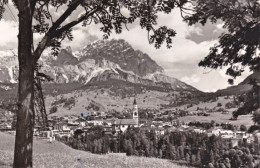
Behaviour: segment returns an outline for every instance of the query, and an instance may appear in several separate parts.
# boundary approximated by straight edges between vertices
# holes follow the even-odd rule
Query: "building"
[[[127,128],[133,127],[137,127],[139,126],[139,122],[138,107],[136,101],[136,99],[134,99],[132,114],[132,119],[117,119],[113,120],[112,126],[113,130],[113,131],[118,132],[124,132],[128,129]]]
[[[86,120],[83,118],[78,118],[78,119],[74,121],[80,124],[78,125],[81,127],[85,127],[86,125]]]
[[[104,122],[103,120],[102,120],[89,120],[91,121],[87,121],[88,125],[93,126],[99,126],[97,125],[102,126]]]
[[[156,135],[160,136],[165,134],[165,129],[162,127],[158,127],[154,129]]]
[[[138,108],[137,103],[135,98],[134,97],[133,110],[133,115],[132,113],[133,117],[133,120],[135,120],[137,124],[138,127],[139,125],[139,121],[138,112]]]
[[[219,136],[221,131],[224,129],[221,128],[211,128],[207,130],[207,132],[208,136],[212,136],[214,133],[215,136]]]
[[[138,127],[138,124],[136,120],[132,119],[115,119],[112,125],[113,131],[118,132],[124,132],[128,129],[126,128],[137,127]]]

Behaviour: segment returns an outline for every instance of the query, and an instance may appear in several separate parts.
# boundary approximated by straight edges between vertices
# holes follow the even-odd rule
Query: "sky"
[[[159,14],[158,21],[158,26],[166,25],[167,26],[174,29],[177,33],[173,40],[172,49],[167,49],[165,44],[159,49],[155,49],[155,46],[149,44],[146,30],[141,29],[138,22],[128,26],[129,31],[124,28],[121,34],[112,33],[109,39],[123,39],[132,45],[134,49],[139,50],[146,53],[162,67],[165,69],[165,73],[169,76],[174,77],[186,83],[191,85],[200,90],[206,92],[213,92],[219,89],[222,89],[230,86],[227,81],[230,77],[225,74],[225,68],[215,70],[198,67],[199,61],[206,57],[209,52],[209,48],[216,44],[218,36],[225,31],[223,28],[223,23],[219,22],[215,24],[208,23],[204,26],[199,25],[189,26],[182,19],[178,10],[174,10],[170,15],[163,14]],[[17,36],[18,32],[17,13],[10,3],[9,7],[12,11],[12,14],[9,9],[4,13],[4,17],[0,22],[0,51],[17,48]],[[73,34],[74,38],[72,42],[65,40],[62,45],[64,48],[70,45],[74,52],[82,49],[87,45],[97,40],[101,40],[103,35],[99,30],[100,26],[92,24],[87,27],[82,27],[80,24],[73,28]],[[235,84],[237,84],[250,74],[249,70],[246,70],[243,75],[235,80]],[[53,10],[55,18],[56,17],[60,16],[65,9],[61,9],[56,12]],[[79,16],[82,11],[78,10],[77,12],[73,13],[72,18]],[[39,35],[35,35],[36,42],[40,40],[42,36]],[[126,11],[124,15],[128,15]]]

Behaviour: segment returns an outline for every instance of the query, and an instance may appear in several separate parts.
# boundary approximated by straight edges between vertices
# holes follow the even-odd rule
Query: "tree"
[[[260,50],[260,21],[259,23],[260,15],[259,13],[260,9],[260,2],[257,0],[228,0],[230,1],[222,0],[197,0],[196,6],[192,7],[194,11],[192,15],[185,16],[185,20],[191,25],[196,23],[200,23],[203,25],[208,21],[215,23],[220,20],[224,23],[223,27],[227,29],[227,32],[223,33],[219,38],[219,43],[212,47],[208,56],[203,60],[199,63],[199,66],[207,67],[215,69],[220,68],[224,66],[228,66],[226,74],[231,76],[235,78],[238,76],[240,76],[246,66],[250,68],[250,70],[260,70],[260,53],[256,50]],[[229,83],[233,84],[233,79],[229,79]]]
[[[54,106],[51,107],[50,112],[50,113],[54,113],[57,112],[58,108],[55,104]]]
[[[250,84],[253,86],[251,90],[246,94],[246,100],[243,106],[241,107],[237,110],[233,112],[234,119],[235,118],[239,116],[237,115],[243,115],[251,113],[253,111],[258,110],[256,109],[260,108],[260,87],[257,82],[257,80],[253,79],[251,81],[250,79]]]
[[[217,107],[221,107],[223,105],[221,103],[217,103]]]
[[[58,55],[62,41],[66,38],[73,40],[71,32],[73,27],[82,22],[83,27],[93,23],[103,25],[100,29],[104,34],[104,39],[107,39],[113,30],[117,33],[121,33],[124,25],[127,30],[127,25],[139,20],[141,28],[147,29],[149,42],[154,44],[156,48],[159,48],[163,42],[166,42],[168,48],[171,47],[172,39],[175,35],[175,31],[164,26],[154,28],[157,23],[158,13],[163,12],[167,14],[171,12],[175,7],[182,8],[187,0],[168,0],[170,1],[154,0],[94,0],[90,1],[84,0],[11,0],[18,11],[19,23],[18,48],[19,73],[18,96],[18,108],[17,119],[16,136],[14,158],[14,167],[32,167],[32,150],[33,138],[34,116],[34,87],[35,69],[43,51],[50,46],[53,55]],[[35,33],[39,33],[44,36],[34,50],[33,37]],[[1,18],[8,0],[0,0],[0,20]],[[57,10],[64,11],[56,20],[50,8],[54,8]],[[77,18],[71,18],[71,14],[77,10],[82,10],[84,13]],[[124,16],[121,12],[122,9],[127,9],[129,13],[129,17]]]
[[[241,125],[240,128],[241,131],[246,131],[247,129],[245,125]]]
[[[260,126],[260,110],[258,110],[254,112],[253,115],[253,119],[254,123]]]

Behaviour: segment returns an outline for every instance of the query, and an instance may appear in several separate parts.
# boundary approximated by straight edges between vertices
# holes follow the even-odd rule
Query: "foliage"
[[[125,133],[119,134],[117,138],[112,138],[107,135],[102,135],[102,130],[98,128],[91,131],[86,131],[87,135],[73,138],[60,138],[61,141],[73,147],[73,148],[90,151],[96,153],[107,153],[108,151],[116,153],[121,153],[123,152],[129,155],[152,157],[156,157],[161,158],[179,161],[184,161],[187,165],[191,165],[197,167],[204,167],[210,164],[217,168],[221,168],[223,164],[229,167],[241,167],[245,166],[249,167],[253,167],[253,163],[252,154],[256,154],[252,149],[257,146],[244,146],[233,148],[230,146],[230,142],[215,136],[208,137],[207,134],[200,134],[193,132],[176,132],[168,133],[162,136],[158,136],[152,131],[143,132],[136,128],[128,129]]]
[[[260,68],[260,56],[257,52],[260,48],[259,41],[260,43],[260,24],[259,20],[260,16],[260,4],[258,0],[245,0],[237,1],[233,0],[229,1],[221,0],[198,0],[195,7],[193,8],[194,12],[193,14],[186,17],[185,20],[191,25],[197,23],[201,23],[203,26],[208,20],[215,24],[219,19],[224,23],[223,27],[227,29],[227,32],[223,33],[219,38],[219,43],[210,49],[209,55],[203,60],[199,64],[199,66],[208,67],[215,69],[220,68],[224,66],[228,66],[228,69],[226,70],[226,74],[235,77],[240,76],[244,69],[246,65],[252,70],[256,70]],[[233,79],[229,79],[229,83],[233,83]]]
[[[247,129],[245,125],[241,125],[240,128],[241,131],[246,131]]]
[[[230,130],[234,131],[235,129],[234,125],[230,124],[226,124],[222,123],[221,126],[222,128],[226,130]]]
[[[58,108],[57,106],[51,106],[50,113],[51,114],[57,112]]]
[[[260,126],[260,110],[258,110],[254,112],[253,115],[253,119],[254,123]]]
[[[246,99],[244,105],[238,109],[239,110],[233,112],[233,117],[236,118],[240,115],[243,115],[251,113],[259,108],[260,108],[260,86],[259,86],[257,81],[256,80],[252,80],[250,83],[253,85],[252,89],[246,95]]]
[[[87,110],[91,110],[91,109],[95,111],[99,111],[100,109],[100,107],[94,102],[92,100],[86,108]]]
[[[217,107],[221,107],[223,105],[221,103],[217,103]]]
[[[68,109],[70,110],[74,105],[75,107],[75,98],[73,97],[68,98],[64,98],[62,95],[60,98],[51,103],[52,108],[53,107],[57,106],[61,104],[63,104],[63,107]]]
[[[161,47],[162,43],[166,43],[168,48],[170,48],[172,43],[172,37],[174,37],[176,33],[173,29],[168,28],[165,26],[157,26],[158,13],[164,13],[168,14],[175,8],[180,8],[185,5],[186,1],[177,1],[179,0],[165,1],[160,0],[158,1],[153,0],[149,1],[115,0],[94,1],[74,0],[49,0],[45,1],[34,1],[31,5],[31,9],[33,13],[33,19],[32,28],[34,33],[44,34],[44,36],[33,54],[38,59],[45,47],[51,47],[52,55],[59,55],[61,44],[64,39],[73,40],[72,29],[75,26],[80,23],[85,27],[93,23],[102,25],[100,29],[104,34],[103,35],[104,39],[107,39],[111,34],[113,30],[116,33],[121,33],[125,27],[128,30],[127,25],[139,21],[140,28],[148,30],[148,35],[149,43],[153,44],[157,48]],[[71,13],[76,10],[79,6],[82,7],[82,14],[75,18],[70,17]],[[9,0],[0,0],[0,20],[5,9],[5,5]],[[58,11],[65,8],[65,10],[57,20],[51,9]],[[19,11],[20,3],[16,0],[12,1]],[[123,15],[123,10],[127,10],[128,16]],[[66,18],[70,20],[68,23],[65,23]]]
[[[73,149],[72,148],[57,141],[52,141],[52,143],[37,138],[33,140],[35,144],[35,149],[33,154],[34,160],[33,167],[41,167],[52,168],[65,167],[63,168],[79,167],[83,168],[96,167],[100,168],[103,167],[109,168],[120,167],[128,168],[139,167],[148,167],[146,168],[154,167],[167,168],[171,167],[178,168],[186,168],[186,166],[180,166],[176,164],[171,161],[163,159],[152,158],[136,157],[129,157],[122,154],[99,155]],[[14,140],[14,136],[4,133],[0,132],[1,141],[0,142],[0,162],[1,168],[7,168],[13,167],[13,160]]]
[[[256,125],[254,125],[250,126],[250,128],[248,129],[248,133],[252,133],[257,130],[260,131],[260,126]]]
[[[213,127],[214,127],[214,125],[212,121],[211,123],[205,122],[189,122],[189,124],[187,125],[192,126],[199,127],[207,129],[209,129]]]

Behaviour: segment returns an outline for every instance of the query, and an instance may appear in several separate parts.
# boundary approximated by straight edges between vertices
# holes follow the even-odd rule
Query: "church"
[[[132,112],[132,119],[116,119],[114,120],[112,125],[113,131],[119,132],[122,131],[120,132],[124,132],[128,129],[126,128],[133,127],[138,127],[139,125],[139,123],[138,108],[137,103],[135,97],[134,100]]]

